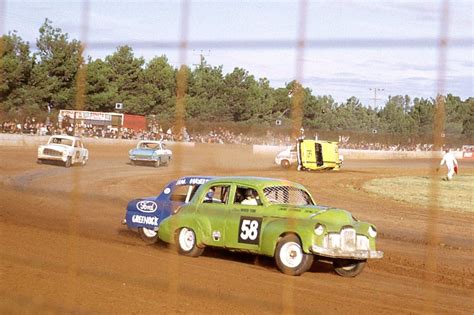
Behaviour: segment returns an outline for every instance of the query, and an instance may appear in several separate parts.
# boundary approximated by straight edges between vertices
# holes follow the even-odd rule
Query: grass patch
[[[449,181],[442,180],[440,177],[416,176],[408,176],[389,178],[375,179],[365,183],[363,187],[366,191],[397,200],[416,204],[428,207],[430,206],[430,196],[434,190],[440,207],[445,210],[470,212],[474,212],[474,176],[470,175],[455,176],[453,180]]]

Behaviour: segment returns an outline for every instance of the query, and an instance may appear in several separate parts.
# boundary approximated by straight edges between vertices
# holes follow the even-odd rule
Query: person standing
[[[440,163],[440,166],[446,165],[446,166],[448,170],[447,176],[446,178],[449,182],[452,178],[455,173],[457,174],[458,163],[452,152],[450,152],[450,149],[446,149],[442,159]]]

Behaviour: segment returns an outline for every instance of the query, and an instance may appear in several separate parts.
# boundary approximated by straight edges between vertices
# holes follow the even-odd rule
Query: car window
[[[170,197],[170,200],[174,201],[185,202],[189,202],[195,193],[199,185],[176,185]]]
[[[234,198],[234,204],[251,205],[262,205],[261,200],[258,193],[255,189],[249,187],[241,186],[237,186],[237,187]]]
[[[50,140],[51,143],[60,144],[68,146],[72,146],[73,145],[73,141],[69,139],[63,138],[52,138],[54,139]]]
[[[208,203],[227,204],[228,202],[230,189],[230,185],[214,185],[209,188],[202,202],[204,203]]]
[[[270,186],[263,189],[266,198],[270,203],[279,204],[285,204],[302,206],[309,205],[315,205],[309,194],[305,191],[301,189],[295,187],[289,186]]]

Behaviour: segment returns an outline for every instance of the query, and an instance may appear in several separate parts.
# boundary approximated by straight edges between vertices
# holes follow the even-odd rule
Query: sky
[[[450,93],[465,99],[473,96],[474,36],[473,20],[474,1],[416,0],[409,1],[367,0],[298,1],[282,0],[190,0],[185,2],[174,0],[135,1],[105,0],[73,1],[61,0],[0,0],[0,33],[14,31],[34,48],[40,27],[47,18],[71,38],[85,42],[87,48],[85,54],[95,59],[111,55],[119,45],[131,45],[136,57],[143,57],[148,61],[153,57],[165,55],[174,67],[184,64],[194,67],[200,62],[201,54],[211,67],[223,66],[224,75],[237,67],[245,69],[257,79],[267,77],[272,87],[279,88],[296,79],[312,90],[313,95],[330,95],[338,102],[343,102],[353,95],[366,105],[381,107],[390,95],[431,98],[438,94]],[[437,44],[442,36],[447,38],[448,47],[441,49]],[[185,40],[187,49],[179,49],[179,43]],[[297,44],[301,39],[304,49],[299,49]]]

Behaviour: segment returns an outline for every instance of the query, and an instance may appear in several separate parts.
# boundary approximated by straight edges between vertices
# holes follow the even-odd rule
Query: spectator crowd
[[[150,130],[137,130],[124,128],[120,129],[107,126],[76,124],[78,125],[68,124],[64,125],[54,124],[48,121],[44,122],[40,122],[33,117],[27,119],[22,123],[15,121],[5,121],[0,124],[0,133],[21,134],[44,136],[60,134],[66,134],[87,137],[119,139],[152,140],[225,144],[250,144],[286,146],[293,145],[295,141],[290,136],[280,135],[274,135],[271,131],[267,131],[265,135],[257,136],[232,131],[228,129],[220,127],[205,133],[201,132],[189,133],[185,126],[177,132],[171,127],[165,130],[158,125],[151,126]],[[402,151],[429,151],[433,150],[433,144],[387,144],[375,142],[357,141],[359,142],[351,141],[349,136],[340,136],[338,141],[340,149],[369,150]],[[318,140],[318,134],[313,137]],[[304,130],[302,129],[302,135],[304,138]]]

